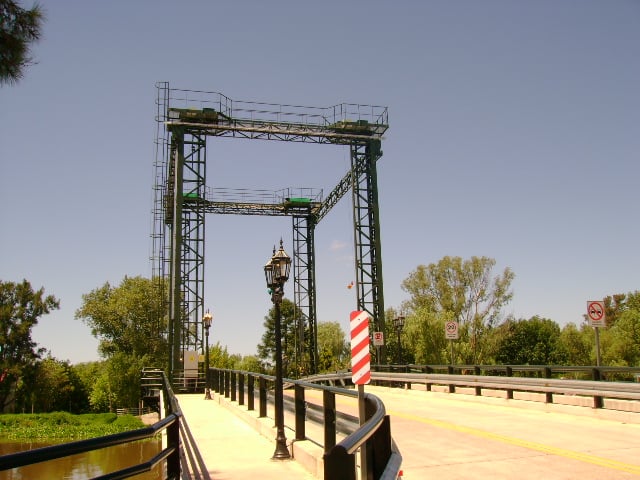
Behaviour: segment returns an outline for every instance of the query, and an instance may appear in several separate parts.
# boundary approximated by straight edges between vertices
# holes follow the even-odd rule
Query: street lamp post
[[[276,252],[274,247],[273,255],[264,267],[266,282],[274,305],[275,315],[275,347],[276,379],[274,391],[275,417],[275,422],[277,431],[276,442],[276,448],[272,458],[279,460],[291,458],[287,447],[284,429],[283,386],[282,357],[281,334],[281,319],[280,304],[282,300],[284,283],[288,280],[291,264],[291,259],[286,253],[283,248],[283,243],[281,238],[279,250]]]
[[[397,363],[400,364],[402,363],[402,352],[401,337],[401,333],[403,329],[405,321],[405,317],[401,314],[393,319],[393,324],[398,336],[398,348]]]
[[[211,313],[207,310],[203,317],[203,323],[205,331],[205,340],[206,344],[205,353],[205,400],[210,400],[212,399],[210,391],[209,376],[209,332],[211,325],[213,317]]]

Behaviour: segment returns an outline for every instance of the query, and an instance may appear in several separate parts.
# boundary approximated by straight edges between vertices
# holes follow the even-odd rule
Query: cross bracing
[[[307,107],[231,100],[221,93],[170,89],[168,83],[158,83],[157,112],[158,129],[155,167],[153,253],[154,276],[170,279],[168,337],[172,352],[168,367],[171,373],[181,370],[181,356],[185,350],[204,350],[202,317],[204,312],[204,227],[207,214],[291,216],[293,233],[294,301],[302,315],[297,321],[296,357],[307,364],[301,370],[315,373],[317,366],[317,337],[314,232],[317,225],[347,192],[352,191],[354,225],[357,308],[369,312],[375,329],[384,330],[384,306],[382,285],[376,163],[381,156],[380,141],[388,126],[387,107],[343,103],[327,108]],[[349,146],[351,156],[351,168],[324,200],[321,190],[284,189],[276,192],[248,190],[213,189],[206,186],[206,150],[207,138],[225,137],[339,145]]]

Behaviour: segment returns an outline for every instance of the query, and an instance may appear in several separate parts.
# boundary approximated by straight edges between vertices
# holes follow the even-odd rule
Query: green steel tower
[[[166,322],[170,355],[168,369],[172,379],[187,369],[186,352],[202,352],[204,348],[204,298],[205,216],[209,214],[288,216],[292,218],[293,250],[294,302],[302,317],[297,320],[296,364],[304,373],[316,373],[318,365],[314,233],[318,224],[348,191],[352,193],[357,303],[356,309],[368,311],[376,331],[385,331],[380,230],[376,163],[382,156],[381,139],[388,126],[387,107],[352,104],[341,104],[326,108],[281,105],[233,100],[219,93],[169,88],[168,82],[157,83],[157,127],[153,219],[153,277],[162,280],[168,279],[168,319],[158,319]],[[347,146],[350,152],[350,168],[331,192],[324,198],[322,190],[285,188],[280,191],[215,189],[206,186],[206,143],[221,137],[296,142]],[[387,354],[382,346],[377,362],[384,362]]]

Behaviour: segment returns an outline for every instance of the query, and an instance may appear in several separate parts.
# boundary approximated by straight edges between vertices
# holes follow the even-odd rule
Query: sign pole
[[[599,333],[599,327],[606,326],[606,322],[605,305],[603,301],[587,301],[587,314],[590,325],[594,327],[595,331],[596,353],[596,366],[600,368],[601,364],[600,340]]]
[[[364,384],[357,384],[358,396],[359,422],[360,427],[366,422],[366,411],[364,395]],[[366,443],[360,447],[360,466],[361,474],[360,479],[365,480],[368,478],[367,451],[367,443]]]
[[[454,361],[454,354],[453,343],[453,339],[450,339],[450,343],[451,357],[451,364],[453,367]]]

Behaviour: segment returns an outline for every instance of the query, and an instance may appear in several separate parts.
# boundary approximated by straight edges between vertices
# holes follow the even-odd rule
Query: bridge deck
[[[198,443],[199,450],[203,457],[211,479],[218,480],[252,478],[267,480],[293,479],[310,480],[315,478],[295,460],[271,460],[275,447],[275,428],[272,441],[259,434],[249,425],[233,413],[219,404],[218,395],[212,392],[213,400],[204,400],[204,394],[179,394],[177,397],[187,423]]]

